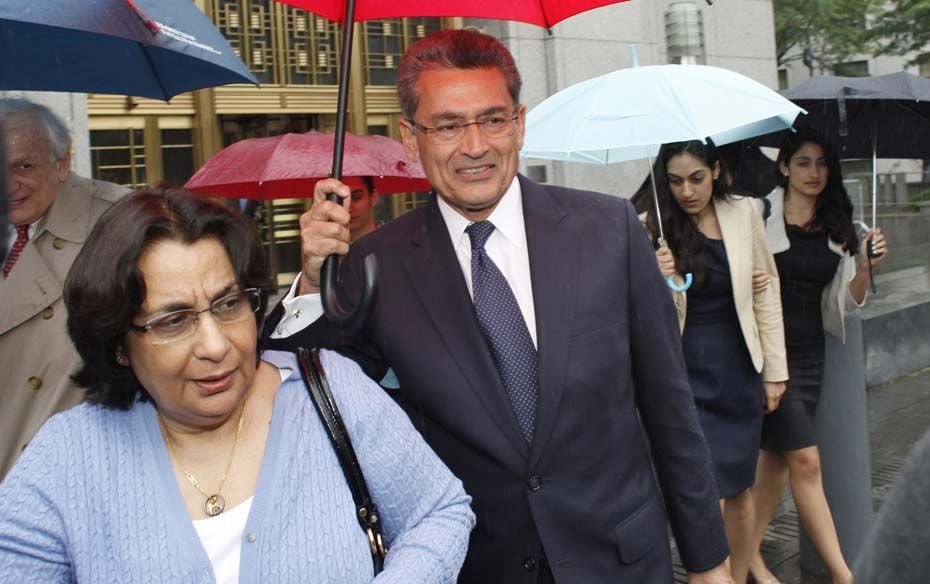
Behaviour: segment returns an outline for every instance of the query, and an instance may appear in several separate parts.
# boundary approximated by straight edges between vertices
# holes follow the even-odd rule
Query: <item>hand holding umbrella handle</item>
[[[337,273],[339,260],[337,255],[330,255],[324,262],[321,272],[320,290],[324,313],[329,321],[339,326],[353,331],[361,328],[369,316],[376,291],[377,275],[377,263],[376,256],[372,253],[365,257],[362,284],[362,293],[357,304],[353,310],[343,306],[338,297],[336,290]]]
[[[685,292],[691,287],[693,280],[693,276],[691,272],[684,274],[684,283],[680,285],[675,282],[675,275],[670,275],[666,277],[666,282],[669,288],[676,292]],[[664,237],[664,233],[658,238],[657,242],[660,248],[667,247],[667,243]],[[661,224],[659,224],[659,230],[662,231]]]

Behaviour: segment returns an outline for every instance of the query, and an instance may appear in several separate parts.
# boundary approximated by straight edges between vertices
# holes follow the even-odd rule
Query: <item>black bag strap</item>
[[[383,543],[381,524],[377,508],[370,495],[360,466],[349,436],[330,390],[319,356],[319,350],[315,348],[309,351],[305,348],[299,348],[297,354],[299,366],[306,388],[325,427],[336,453],[356,507],[356,517],[362,529],[368,537],[375,575],[383,571],[383,563],[387,550]]]

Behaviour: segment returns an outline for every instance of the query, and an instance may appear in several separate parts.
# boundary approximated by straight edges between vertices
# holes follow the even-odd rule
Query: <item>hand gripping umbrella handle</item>
[[[325,315],[329,321],[343,328],[354,331],[362,328],[370,313],[376,292],[377,274],[377,262],[373,253],[365,257],[362,284],[362,293],[353,311],[341,304],[336,291],[338,256],[330,255],[324,262],[321,274],[321,297]]]
[[[684,283],[681,285],[677,284],[674,279],[674,275],[666,276],[666,282],[668,287],[677,292],[685,292],[691,287],[693,280],[693,276],[691,272],[684,274]],[[660,247],[665,247],[668,246],[664,237],[664,233],[662,233],[658,239],[658,243]],[[659,230],[662,232],[661,219],[659,219]],[[658,202],[656,198],[656,209],[658,214]]]

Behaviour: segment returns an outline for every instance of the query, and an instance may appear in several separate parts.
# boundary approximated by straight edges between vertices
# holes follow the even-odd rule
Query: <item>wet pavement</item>
[[[899,476],[905,459],[911,448],[930,427],[930,369],[926,369],[870,389],[867,395],[869,422],[872,473],[872,494],[874,506],[877,512],[891,486]],[[813,584],[830,583],[828,580],[801,571],[797,512],[788,493],[768,530],[762,545],[762,553],[772,571],[783,584]],[[686,575],[682,567],[675,563],[676,583],[687,583]]]

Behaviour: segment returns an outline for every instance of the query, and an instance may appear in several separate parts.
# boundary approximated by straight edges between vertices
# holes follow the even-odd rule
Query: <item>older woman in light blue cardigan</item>
[[[65,291],[71,336],[85,363],[76,379],[89,387],[87,403],[52,417],[35,437],[0,487],[0,580],[22,582],[157,582],[411,584],[454,583],[463,561],[474,520],[464,488],[425,443],[401,409],[352,362],[332,352],[320,352],[321,361],[379,515],[388,549],[383,571],[375,577],[368,537],[356,520],[356,508],[333,447],[290,353],[256,352],[263,294],[254,286],[268,279],[263,253],[245,221],[208,202],[183,193],[154,193],[130,195],[104,215],[75,263]]]

